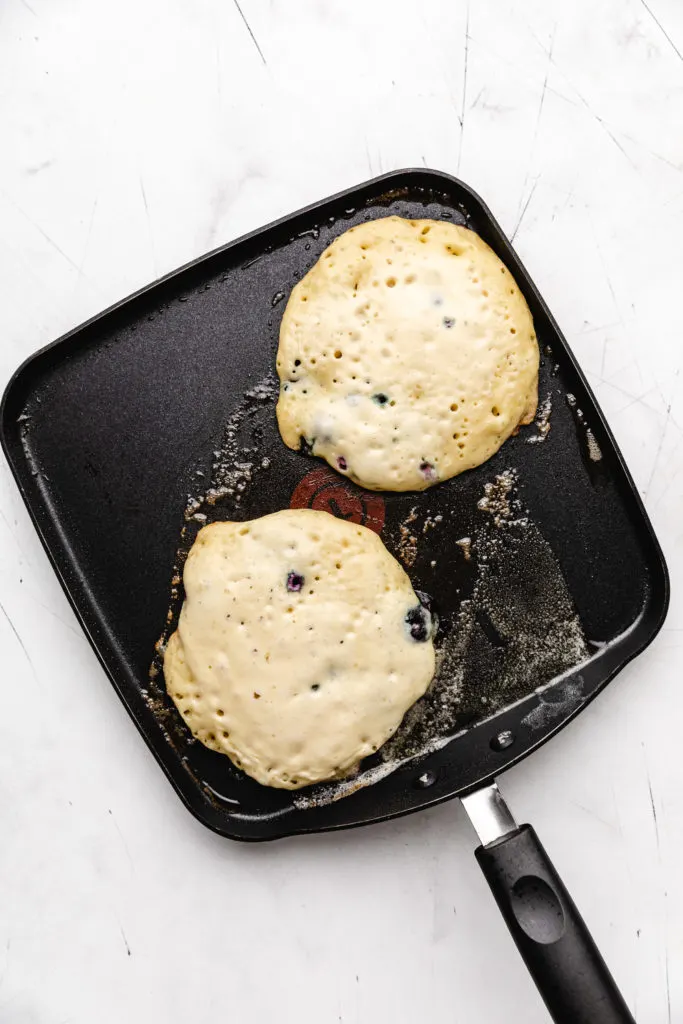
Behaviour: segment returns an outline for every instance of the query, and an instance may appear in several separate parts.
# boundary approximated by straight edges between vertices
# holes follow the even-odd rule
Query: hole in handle
[[[527,936],[537,943],[550,944],[556,942],[563,936],[565,929],[565,915],[560,901],[557,895],[544,879],[532,876],[522,876],[512,887],[511,907],[518,923]]]

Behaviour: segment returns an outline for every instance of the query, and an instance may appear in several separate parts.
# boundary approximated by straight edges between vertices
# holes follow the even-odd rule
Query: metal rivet
[[[416,785],[420,788],[426,789],[432,786],[436,781],[437,777],[435,773],[430,771],[428,771],[420,775],[416,780]]]
[[[509,730],[503,730],[490,740],[490,748],[496,751],[503,751],[512,745],[515,740],[514,734]]]

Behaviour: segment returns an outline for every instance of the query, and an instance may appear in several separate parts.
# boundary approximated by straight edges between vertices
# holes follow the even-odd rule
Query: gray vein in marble
[[[540,178],[540,174],[534,181],[527,198],[521,211],[516,224],[510,237],[510,241],[513,242],[518,232],[536,189]]]
[[[56,251],[77,271],[80,273],[80,269],[76,263],[72,260],[35,220],[22,209],[4,190],[0,190],[0,195],[31,224]]]
[[[456,174],[459,174],[460,170],[462,152],[464,136],[465,108],[466,104],[470,36],[469,32],[470,22],[470,4],[468,0],[466,15],[464,57],[463,83],[462,96],[461,111],[458,118],[461,130],[459,143]]]
[[[683,62],[683,55],[670,36],[660,21],[653,12],[645,0],[640,0],[640,2],[666,39],[679,59]]]
[[[264,66],[268,66],[266,60],[260,46],[248,21],[243,12],[238,0],[233,0],[234,3],[245,25],[262,61]]]

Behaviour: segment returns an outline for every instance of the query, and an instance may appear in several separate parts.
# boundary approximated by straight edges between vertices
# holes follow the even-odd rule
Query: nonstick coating
[[[571,719],[625,663],[650,642],[663,622],[669,597],[666,568],[652,528],[602,415],[557,326],[489,211],[467,186],[438,171],[408,170],[386,175],[295,214],[206,256],[102,314],[28,360],[12,378],[2,403],[2,444],[40,536],[94,648],[143,736],[186,804],[203,823],[229,837],[256,840],[365,823],[400,815],[474,789],[531,751]],[[378,756],[359,780],[292,794],[259,786],[191,738],[165,693],[154,645],[172,628],[183,596],[177,572],[203,518],[248,518],[291,505],[319,506],[374,527],[408,567],[414,586],[434,596],[441,619],[441,700],[416,713],[393,747],[393,761]],[[391,214],[449,219],[476,229],[512,271],[532,310],[542,353],[540,396],[550,415],[513,438],[486,465],[422,494],[371,496],[336,476],[320,461],[284,448],[274,423],[274,354],[286,295],[334,237],[357,222]]]

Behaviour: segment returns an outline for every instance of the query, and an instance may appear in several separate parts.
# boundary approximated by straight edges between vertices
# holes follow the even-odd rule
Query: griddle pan
[[[25,361],[6,388],[1,413],[2,445],[40,537],[85,632],[138,729],[188,808],[208,827],[231,839],[260,840],[382,821],[461,795],[483,843],[476,856],[554,1019],[575,1024],[632,1020],[566,891],[529,826],[516,827],[495,785],[495,777],[564,727],[658,633],[668,604],[667,568],[650,523],[604,418],[555,321],[488,208],[466,185],[444,173],[409,169],[380,177],[302,210],[210,253],[106,311]],[[432,596],[439,618],[437,677],[425,698],[408,714],[398,734],[351,779],[290,793],[262,787],[192,738],[165,692],[159,659],[182,602],[181,566],[197,531],[207,520],[250,518],[291,506],[320,508],[375,529],[405,566],[416,588]],[[484,465],[422,494],[368,494],[303,451],[292,452],[280,441],[275,422],[274,354],[286,295],[333,238],[356,223],[392,214],[450,220],[476,229],[510,269],[532,309],[542,354],[539,416]]]

